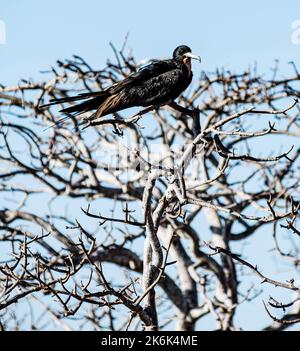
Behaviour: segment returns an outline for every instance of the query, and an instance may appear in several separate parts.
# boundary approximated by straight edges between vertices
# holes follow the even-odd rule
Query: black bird
[[[185,45],[181,45],[174,50],[172,59],[162,60],[152,60],[150,64],[142,68],[121,81],[114,84],[103,91],[83,93],[76,96],[56,99],[52,99],[49,104],[40,107],[44,107],[56,104],[84,100],[83,102],[63,109],[60,112],[70,115],[77,116],[86,112],[95,111],[89,118],[89,120],[95,120],[103,116],[128,108],[136,106],[151,107],[156,107],[173,102],[189,85],[192,80],[191,59],[195,59],[201,61],[200,57],[192,54],[190,48]]]

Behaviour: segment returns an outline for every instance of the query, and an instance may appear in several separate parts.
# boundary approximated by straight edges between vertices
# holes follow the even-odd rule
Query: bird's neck
[[[187,68],[188,76],[190,76],[192,72],[192,70],[191,59],[189,58],[184,58],[183,61],[184,66]]]

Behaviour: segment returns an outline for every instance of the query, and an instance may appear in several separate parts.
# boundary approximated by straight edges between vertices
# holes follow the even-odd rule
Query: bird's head
[[[180,45],[174,50],[173,55],[173,59],[177,61],[178,62],[186,64],[190,64],[191,59],[194,59],[199,61],[200,63],[201,61],[201,57],[193,54],[192,55],[191,50],[188,46],[184,45]]]

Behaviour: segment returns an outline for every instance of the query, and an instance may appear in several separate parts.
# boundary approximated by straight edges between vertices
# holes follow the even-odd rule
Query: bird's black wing
[[[191,82],[193,76],[186,77],[183,73],[181,69],[176,67],[171,70],[150,78],[139,88],[134,90],[138,96],[138,100],[143,102],[140,106],[157,105],[165,104],[176,99],[188,86]]]
[[[143,67],[123,80],[114,84],[114,85],[107,89],[112,94],[117,93],[123,89],[132,86],[139,86],[151,79],[165,73],[174,70],[175,66],[172,60],[152,60],[149,64]]]
[[[148,100],[157,94],[157,88],[150,83],[165,74],[169,74],[175,70],[179,71],[172,60],[165,60],[163,61],[153,61],[148,65],[119,82],[118,82],[106,90],[107,96],[100,104],[99,98],[95,98],[88,101],[89,105],[94,101],[98,103],[97,111],[90,117],[93,119],[97,119],[102,116],[127,108],[135,106],[149,106]],[[85,103],[78,105],[81,112],[83,107],[85,107]],[[74,111],[73,106],[70,111]],[[69,112],[70,108],[66,111]]]
[[[126,79],[116,86],[116,92],[122,91],[127,97],[129,105],[140,106],[159,105],[175,99],[179,96],[181,92],[185,90],[191,82],[192,78],[192,74],[188,75],[184,73],[182,69],[172,60],[167,60],[163,61],[155,61],[150,64]]]
[[[151,63],[137,71],[121,81],[116,83],[109,87],[101,91],[82,93],[78,95],[61,98],[57,98],[51,99],[49,103],[41,106],[39,108],[43,108],[61,103],[69,102],[73,102],[81,100],[85,100],[94,98],[96,103],[96,104],[92,104],[93,109],[97,108],[97,101],[96,98],[103,100],[111,94],[119,93],[123,88],[141,84],[149,79],[158,75],[164,73],[173,69],[174,65],[171,60],[152,60]],[[88,100],[86,105],[89,105]],[[72,112],[71,110],[66,112]],[[61,111],[64,112],[64,110]]]

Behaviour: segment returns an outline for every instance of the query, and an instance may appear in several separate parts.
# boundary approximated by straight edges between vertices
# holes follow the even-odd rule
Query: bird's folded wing
[[[170,60],[154,60],[149,64],[141,68],[141,69],[109,88],[109,92],[113,94],[117,93],[124,88],[126,88],[132,85],[136,86],[144,83],[149,80],[174,69],[174,63]]]
[[[123,80],[102,91],[84,93],[74,96],[59,98],[55,98],[50,100],[48,104],[42,105],[38,107],[41,109],[53,105],[66,102],[70,102],[89,99],[91,98],[100,97],[108,94],[114,94],[120,92],[123,88],[128,87],[131,85],[136,85],[141,84],[149,79],[169,71],[173,69],[174,65],[171,60],[167,60],[161,61],[157,60],[153,60],[151,63],[132,74]]]

